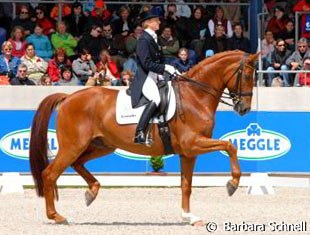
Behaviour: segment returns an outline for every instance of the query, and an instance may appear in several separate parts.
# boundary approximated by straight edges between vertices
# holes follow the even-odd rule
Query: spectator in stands
[[[56,82],[60,79],[61,75],[61,69],[66,66],[69,67],[71,67],[71,63],[69,59],[67,58],[65,50],[63,48],[59,48],[55,50],[54,58],[48,61],[48,67],[47,72],[52,82]]]
[[[272,32],[267,30],[266,30],[264,35],[264,39],[261,42],[261,52],[263,63],[263,67],[266,69],[271,62],[271,53],[274,51],[275,47],[274,48],[275,42],[274,37]]]
[[[111,14],[107,9],[105,2],[101,0],[98,0],[95,2],[95,6],[90,15],[88,19],[88,28],[92,27],[92,25],[96,25],[103,26],[103,24],[109,22],[110,18],[111,18]]]
[[[38,85],[45,86],[51,86],[52,84],[51,78],[50,78],[48,74],[44,74],[41,78]]]
[[[35,27],[34,32],[33,34],[26,38],[27,43],[29,43],[33,44],[36,51],[35,50],[36,54],[37,55],[47,61],[53,56],[52,47],[49,38],[45,35],[43,33],[43,27],[39,24],[38,23]]]
[[[309,88],[310,84],[310,73],[299,73],[298,76],[298,85],[301,86],[308,86]],[[303,59],[303,63],[302,70],[310,70],[310,57],[306,57]]]
[[[57,32],[53,34],[52,33],[51,40],[52,44],[55,49],[62,48],[64,49],[66,54],[71,60],[75,59],[75,51],[74,51],[78,43],[77,41],[71,34],[67,33],[66,26],[64,22],[63,21],[59,21],[57,24]]]
[[[99,56],[100,52],[103,47],[103,41],[101,36],[102,32],[102,30],[100,26],[98,25],[93,25],[91,28],[90,32],[83,35],[79,42],[77,47],[78,51],[85,49],[89,52],[94,60],[97,61],[99,60]]]
[[[227,50],[234,50],[236,49],[244,51],[250,53],[250,42],[248,38],[243,36],[243,27],[241,24],[237,23],[238,24],[234,25],[234,32],[232,37],[227,40]]]
[[[12,45],[12,55],[17,57],[20,58],[25,54],[25,49],[26,41],[24,35],[24,29],[20,26],[15,26],[12,31],[11,36],[12,37],[8,40]]]
[[[277,40],[279,38],[284,39],[287,45],[287,48],[292,51],[295,49],[295,33],[294,22],[292,20],[288,20],[285,26],[285,29],[279,32],[276,36]]]
[[[60,5],[61,5],[62,15],[62,17],[65,17],[71,14],[71,8],[69,4],[57,3],[56,3],[54,7],[52,9],[50,15],[50,17],[56,21],[58,20],[59,6]]]
[[[267,30],[272,31],[274,35],[276,35],[281,31],[285,29],[285,26],[288,20],[288,17],[284,14],[284,10],[282,7],[278,6],[274,9],[274,14],[272,18],[269,21],[267,25]]]
[[[67,66],[65,66],[61,68],[61,78],[57,82],[53,83],[53,85],[68,86],[75,86],[79,85],[79,80],[77,78],[72,75],[72,71],[71,67]]]
[[[18,71],[17,76],[10,80],[10,84],[13,85],[37,85],[34,82],[27,77],[27,66],[24,64],[20,64],[18,67]]]
[[[162,31],[161,35],[158,38],[158,43],[161,47],[164,58],[164,63],[170,64],[169,63],[176,59],[177,54],[180,47],[179,42],[176,38],[172,36],[172,30],[170,26],[165,26]]]
[[[308,45],[307,39],[305,38],[300,38],[298,42],[298,49],[291,54],[291,55],[286,61],[287,66],[289,66],[291,70],[300,70],[302,67],[304,58],[310,57],[310,51]],[[296,75],[295,77],[294,86],[296,81],[297,83]]]
[[[47,16],[45,15],[45,11],[44,7],[43,7],[39,5],[35,8],[36,22],[37,26],[38,24],[42,26],[43,30],[43,34],[47,36],[49,36],[53,33],[55,32],[55,26],[54,21]]]
[[[133,32],[126,40],[125,44],[127,53],[129,56],[125,63],[123,65],[123,70],[127,70],[131,71],[135,74],[137,70],[136,48],[137,42],[137,41],[142,34],[143,32],[143,28],[138,24],[134,30],[134,34]]]
[[[198,7],[193,10],[193,12],[192,17],[188,20],[187,25],[186,34],[188,35],[189,39],[189,48],[193,50],[194,50],[197,55],[197,57],[201,58],[202,56],[202,52],[205,39],[210,37],[212,35],[210,34],[206,36],[204,35],[210,31],[206,29],[206,22],[203,16],[204,11],[202,7]]]
[[[25,35],[26,36],[30,35],[33,32],[35,24],[30,19],[30,15],[28,7],[26,5],[22,5],[20,8],[20,11],[18,16],[13,20],[12,25],[13,29],[15,26],[19,26],[23,27]]]
[[[271,71],[278,70],[285,71],[289,70],[288,66],[286,65],[286,61],[291,54],[291,50],[290,52],[286,47],[286,42],[282,39],[278,39],[275,44],[275,49],[271,54],[271,62],[267,69],[267,71]],[[284,86],[290,86],[292,85],[289,78],[289,74],[287,73],[280,73],[280,76],[283,82]],[[268,75],[267,85],[271,87],[272,81],[274,78],[279,76],[278,74],[270,73]]]
[[[120,75],[116,64],[112,59],[108,51],[104,49],[100,53],[100,61],[96,64],[97,70],[99,73],[103,75],[104,79],[110,81],[110,84],[114,86],[119,85],[120,81]]]
[[[295,5],[293,8],[293,12],[303,12],[305,13],[301,15],[301,21],[300,25],[301,33],[301,37],[306,38],[309,40],[310,38],[310,19],[309,15],[310,11],[310,1],[308,0],[299,0]]]
[[[120,17],[120,18],[114,21],[112,26],[114,34],[115,35],[119,34],[123,36],[124,38],[130,35],[133,31],[133,25],[130,18],[130,14],[129,10],[126,6],[122,6],[119,11]]]
[[[124,70],[121,74],[121,78],[120,81],[121,81],[120,85],[123,86],[130,86],[132,80],[134,76],[134,73],[132,71],[128,70]]]
[[[87,49],[82,49],[79,53],[79,58],[73,61],[72,66],[73,73],[73,77],[78,79],[80,85],[85,85],[89,77],[94,76],[96,72],[96,66],[93,60],[91,55]]]
[[[87,30],[87,18],[84,14],[82,8],[82,4],[78,2],[74,2],[72,5],[72,10],[71,14],[63,18],[66,24],[68,27],[67,31],[76,39],[78,40],[82,37],[83,33]]]
[[[6,76],[8,80],[16,76],[17,72],[18,65],[20,64],[20,60],[18,57],[14,57],[12,54],[13,45],[8,41],[6,41],[2,44],[1,49],[2,54],[0,56],[0,75],[4,75]]]
[[[107,49],[115,62],[116,62],[119,69],[120,70],[122,70],[123,65],[126,61],[127,60],[127,56],[125,42],[122,35],[113,35],[113,32],[112,27],[110,23],[103,25],[102,41],[103,43],[103,49]]]
[[[41,78],[47,71],[48,64],[47,63],[44,59],[38,56],[36,56],[35,52],[35,48],[33,44],[29,43],[26,46],[26,51],[25,55],[21,58],[21,63],[25,64],[27,67],[27,74],[28,78],[34,82],[35,84],[39,84]]]
[[[186,3],[182,0],[169,0],[167,1],[171,4],[175,4],[177,7],[176,11],[176,15],[177,17],[181,17],[190,18],[191,16],[191,10],[189,6],[185,4]],[[166,4],[164,8],[165,12],[167,11],[167,6]]]
[[[173,30],[175,30],[177,21],[178,21],[179,17],[177,15],[177,8],[175,4],[168,4],[166,8],[164,18],[164,23],[166,26],[170,26]]]
[[[183,73],[188,71],[194,65],[192,61],[189,58],[189,50],[185,48],[180,48],[178,54],[178,58],[171,62],[171,63],[179,72]]]
[[[213,53],[214,54],[228,50],[227,49],[227,39],[225,35],[225,30],[223,26],[224,25],[219,24],[215,26],[214,30],[214,35],[210,38],[205,41],[204,50],[203,50],[204,52],[209,51]]]
[[[224,14],[228,20],[233,24],[231,25],[240,24],[241,12],[241,10],[240,5],[224,5],[222,7]],[[231,3],[237,4],[241,2],[238,0],[227,0],[224,2]]]
[[[228,38],[232,37],[233,33],[232,26],[231,22],[227,19],[225,18],[223,9],[222,8],[218,6],[216,9],[216,10],[215,14],[213,18],[209,20],[208,25],[211,36],[213,36],[215,31],[215,25],[219,25],[220,24],[223,26],[224,30],[224,35]]]

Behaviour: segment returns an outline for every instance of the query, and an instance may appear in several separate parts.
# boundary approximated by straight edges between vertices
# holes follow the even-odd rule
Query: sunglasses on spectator
[[[30,12],[25,11],[21,11],[20,14],[25,14],[25,15],[29,13]]]
[[[44,13],[42,11],[38,11],[37,13],[36,11],[36,15],[39,15]]]
[[[26,70],[18,70],[19,73],[26,73],[28,71]]]

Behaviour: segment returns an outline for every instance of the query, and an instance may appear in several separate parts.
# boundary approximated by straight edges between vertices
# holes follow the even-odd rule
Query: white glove
[[[181,74],[174,66],[167,64],[165,66],[165,72],[169,73],[171,75],[176,75],[174,74],[180,75]]]

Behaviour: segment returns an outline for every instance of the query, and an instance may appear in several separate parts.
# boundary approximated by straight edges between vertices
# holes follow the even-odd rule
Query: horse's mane
[[[203,66],[209,65],[215,62],[217,62],[221,59],[228,56],[231,57],[231,56],[244,54],[244,52],[239,50],[235,50],[233,51],[227,51],[219,53],[216,54],[201,61],[193,67],[188,71],[187,71],[186,75],[191,76],[198,71],[202,69]]]

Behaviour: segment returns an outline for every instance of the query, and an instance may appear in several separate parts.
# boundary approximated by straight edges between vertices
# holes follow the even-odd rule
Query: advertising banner
[[[232,142],[238,149],[238,155],[242,172],[310,172],[310,158],[309,154],[310,138],[310,114],[306,112],[251,112],[247,115],[242,117],[231,111],[218,111],[216,115],[216,123],[213,134],[214,138]],[[0,172],[30,172],[29,158],[30,128],[35,111],[8,111],[2,110],[0,113]],[[150,156],[139,155],[120,150],[116,150],[113,154],[91,161],[85,165],[91,172],[102,173],[120,173],[124,172],[137,173],[143,173],[153,171],[150,162]],[[196,164],[195,171],[200,173],[215,172],[230,172],[230,159],[225,151],[218,152],[204,154],[199,156]],[[48,134],[49,150],[50,148],[49,157],[53,158],[57,152],[58,147],[54,123],[54,115],[50,122],[50,128]],[[180,168],[179,157],[176,155],[164,156],[164,172],[179,172]],[[74,172],[70,167],[67,172]]]

